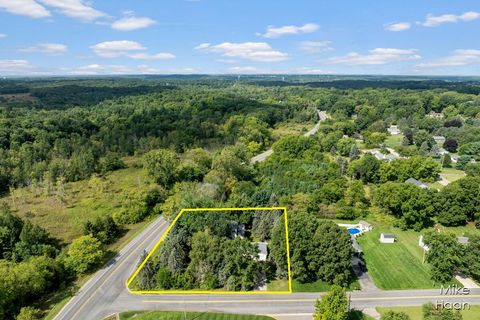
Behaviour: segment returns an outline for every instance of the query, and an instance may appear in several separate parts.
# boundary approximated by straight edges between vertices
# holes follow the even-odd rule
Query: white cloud
[[[0,33],[0,38],[5,38],[8,36],[6,34],[2,33]]]
[[[384,48],[375,48],[377,49],[370,50],[368,54],[364,55],[354,52],[349,53],[343,56],[333,57],[326,60],[326,63],[333,64],[365,65],[381,65],[389,63],[407,60],[414,60],[422,58],[416,53],[419,52],[415,49],[406,49]]]
[[[411,27],[411,23],[407,22],[399,22],[397,23],[393,23],[385,24],[384,27],[385,30],[395,32],[399,32],[409,30]]]
[[[133,59],[146,60],[163,60],[174,59],[175,57],[176,56],[170,53],[160,53],[154,54],[142,53],[138,53],[136,54],[130,54],[127,56]]]
[[[91,75],[112,74],[132,74],[136,73],[134,68],[129,67],[121,65],[109,65],[91,64],[89,65],[81,66],[70,71],[69,73],[75,75]]]
[[[435,60],[434,61],[417,65],[417,67],[422,68],[431,68],[454,67],[459,67],[469,65],[480,64],[480,50],[470,49],[460,49],[454,51],[453,54],[447,57]]]
[[[146,65],[140,65],[131,67],[122,65],[111,65],[92,64],[88,65],[82,66],[72,69],[67,72],[73,75],[106,75],[115,74],[115,75],[128,74],[189,74],[197,72],[197,69],[191,68],[184,68],[162,69],[153,67]]]
[[[26,16],[34,18],[43,18],[51,16],[50,12],[44,7],[33,0],[0,0],[0,9],[1,9],[10,13],[13,14]]]
[[[336,73],[332,71],[315,68],[306,67],[302,67],[302,68],[295,69],[290,73],[299,74],[310,74],[314,75],[327,74],[332,74]]]
[[[118,41],[112,41],[102,42],[90,47],[92,48],[95,54],[102,57],[109,58],[113,58],[126,55],[133,51],[145,50],[146,48],[139,43],[134,41],[124,40]]]
[[[229,73],[233,73],[238,74],[236,73],[243,74],[256,74],[263,73],[263,70],[256,67],[250,66],[238,66],[234,67],[230,67],[225,70]]]
[[[267,38],[276,38],[280,37],[284,35],[288,35],[306,33],[311,33],[318,30],[319,26],[314,23],[308,23],[301,26],[296,26],[292,25],[279,27],[269,26],[264,34],[258,33],[255,35],[260,36]]]
[[[62,14],[74,18],[86,21],[92,21],[102,17],[106,17],[106,14],[92,7],[91,4],[83,0],[37,0],[45,5],[53,7],[58,10]]]
[[[128,31],[146,28],[156,23],[156,21],[147,17],[142,17],[129,16],[122,18],[112,23],[111,27],[116,30],[121,31]]]
[[[446,14],[437,16],[433,15],[428,15],[425,21],[418,23],[426,27],[435,27],[447,23],[451,23],[471,21],[478,19],[480,19],[480,12],[470,11],[464,13],[460,15],[450,14]]]
[[[300,49],[307,52],[312,53],[319,53],[328,51],[332,51],[334,49],[330,46],[331,42],[329,41],[302,41],[300,45]]]
[[[268,62],[274,62],[286,60],[288,58],[288,54],[275,50],[268,44],[264,42],[253,42],[235,43],[226,42],[216,45],[212,45],[206,42],[194,48],[197,50],[218,53],[225,57],[232,58],[239,58],[253,61]]]
[[[316,24],[312,23],[308,23],[302,26],[292,26],[294,25],[280,27],[268,26],[265,34],[258,33],[255,35],[260,36],[267,38],[276,38],[280,37],[284,35],[295,34],[306,33],[310,33],[316,31],[320,27]]]
[[[171,53],[165,52],[151,54],[144,52],[147,48],[135,41],[123,40],[118,41],[110,41],[99,43],[91,47],[95,54],[101,57],[106,58],[128,57],[133,59],[142,60],[163,60],[174,59],[175,55]]]
[[[38,52],[39,53],[43,53],[51,55],[58,55],[66,53],[68,50],[67,46],[63,44],[51,43],[44,43],[42,44],[38,44],[38,45],[26,48],[20,49],[21,52],[34,53]]]
[[[0,60],[0,74],[9,75],[18,75],[28,73],[30,73],[36,70],[36,67],[32,65],[29,61],[25,60]]]

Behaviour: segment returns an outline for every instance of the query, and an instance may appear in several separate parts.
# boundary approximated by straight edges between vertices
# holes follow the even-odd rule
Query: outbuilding
[[[395,241],[395,235],[393,234],[381,233],[380,240],[381,243],[394,243]]]

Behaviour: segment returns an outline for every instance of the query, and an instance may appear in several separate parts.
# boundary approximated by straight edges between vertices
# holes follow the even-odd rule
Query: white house
[[[387,234],[381,233],[380,240],[381,243],[394,243],[395,241],[395,236],[392,234]]]
[[[256,244],[259,250],[258,259],[258,261],[266,261],[268,256],[267,245],[267,243],[265,242],[260,242]]]
[[[373,226],[369,223],[365,221],[361,220],[362,221],[359,221],[358,225],[362,232],[364,232],[369,231],[373,229]]]
[[[440,118],[440,119],[444,117],[445,116],[441,113],[438,113],[433,111],[431,112],[427,115],[427,117],[434,118]]]
[[[392,125],[386,130],[392,135],[399,135],[401,132],[397,125]]]
[[[446,138],[443,136],[433,136],[433,140],[434,139],[436,143],[441,144],[443,144],[445,142]]]

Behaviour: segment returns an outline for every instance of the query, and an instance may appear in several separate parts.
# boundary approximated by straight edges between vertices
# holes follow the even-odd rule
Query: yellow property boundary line
[[[245,208],[192,208],[182,209],[172,222],[154,247],[136,270],[129,278],[126,283],[126,287],[129,292],[133,294],[230,294],[234,295],[247,294],[257,294],[261,295],[270,294],[292,294],[292,281],[291,270],[290,253],[288,229],[288,216],[286,207],[247,207]],[[286,250],[287,255],[288,281],[288,291],[224,291],[202,290],[131,290],[129,287],[142,268],[143,268],[149,259],[159,247],[175,224],[177,222],[184,212],[224,211],[273,211],[275,210],[282,210],[284,214]]]

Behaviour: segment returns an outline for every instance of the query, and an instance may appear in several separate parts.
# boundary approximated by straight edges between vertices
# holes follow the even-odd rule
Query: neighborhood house
[[[409,183],[414,185],[420,188],[424,189],[428,189],[429,187],[428,185],[420,181],[413,178],[410,178],[406,180],[405,183]]]
[[[266,261],[268,256],[267,245],[267,243],[265,242],[260,242],[256,244],[259,250],[258,257],[258,261]]]

